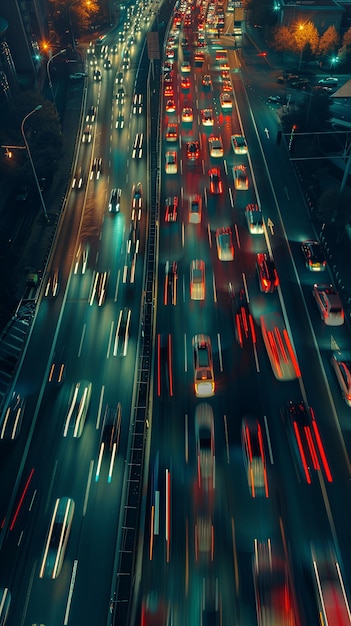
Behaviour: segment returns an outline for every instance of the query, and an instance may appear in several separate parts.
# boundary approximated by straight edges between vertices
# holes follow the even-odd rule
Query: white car
[[[191,264],[190,273],[190,296],[192,300],[205,300],[205,264],[203,260],[193,260]]]
[[[234,248],[231,229],[230,227],[223,227],[216,230],[216,239],[217,251],[219,260],[224,261],[230,261],[234,259]]]
[[[264,232],[263,218],[262,211],[258,204],[251,203],[247,205],[245,211],[248,228],[251,234],[263,234]]]
[[[341,326],[344,322],[344,313],[341,299],[332,284],[314,284],[313,289],[313,294],[322,319],[327,326]]]
[[[336,77],[332,77],[332,76],[330,77],[326,77],[319,80],[318,83],[320,85],[332,86],[336,86],[338,83],[338,78]]]
[[[247,190],[249,185],[248,177],[247,174],[246,167],[242,165],[238,165],[233,167],[233,174],[235,189],[238,190]]]
[[[209,126],[213,126],[214,124],[213,113],[212,109],[208,108],[201,110],[201,113],[202,125],[207,127]]]
[[[193,111],[191,107],[184,107],[182,111],[182,118],[181,116],[182,122],[188,123],[193,121]]]
[[[65,497],[56,500],[54,510],[50,524],[44,550],[44,553],[39,575],[39,578],[47,577],[53,579],[59,576],[62,566],[72,523],[75,506],[74,502],[71,498]]]
[[[229,93],[225,92],[220,94],[220,102],[222,109],[226,110],[229,109],[231,110],[233,106],[233,105],[232,99]]]
[[[209,486],[209,481],[214,482],[215,447],[213,410],[209,404],[202,402],[196,407],[195,414],[195,432],[197,456],[198,478],[199,487],[204,486],[205,488]]]
[[[247,154],[248,150],[248,149],[245,137],[243,135],[235,134],[231,136],[231,143],[233,150],[235,154]]]
[[[91,124],[86,126],[83,132],[82,138],[82,142],[85,143],[90,143],[92,139],[92,126]]]
[[[336,374],[338,382],[342,392],[342,396],[347,404],[347,405],[351,407],[351,351],[334,351],[331,358],[331,363],[334,370]]]
[[[208,336],[202,334],[194,336],[192,341],[194,365],[194,388],[196,397],[209,397],[214,395],[215,391],[215,384],[213,367],[211,342]]]
[[[202,197],[198,194],[195,195],[190,197],[189,202],[189,223],[197,224],[201,223],[202,215]]]
[[[210,156],[214,158],[219,158],[223,157],[224,154],[223,149],[223,145],[221,137],[211,136],[208,139]]]
[[[178,170],[177,159],[177,155],[176,151],[166,151],[165,161],[166,161],[165,165],[165,169],[166,173],[171,174],[176,174]]]
[[[186,62],[182,62],[181,67],[181,72],[184,73],[190,73],[191,69],[191,67],[190,63],[185,61]]]

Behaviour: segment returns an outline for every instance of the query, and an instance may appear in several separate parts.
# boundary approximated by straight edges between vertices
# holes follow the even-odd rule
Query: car
[[[163,71],[164,73],[171,72],[173,69],[173,63],[170,61],[165,61],[163,67]]]
[[[121,85],[118,89],[116,95],[116,101],[121,105],[125,104],[124,103],[125,97],[125,89],[123,85]]]
[[[296,611],[296,607],[292,595],[287,564],[283,556],[273,549],[271,538],[261,543],[256,539],[254,540],[253,563],[253,574],[256,605],[257,621],[258,626],[271,626],[275,625],[284,626],[296,626],[300,623]]]
[[[170,48],[166,48],[166,55],[167,59],[174,59],[175,55],[175,53],[173,47],[168,47]]]
[[[117,74],[115,82],[118,84],[122,84],[124,79],[124,73],[121,71],[120,70]]]
[[[213,368],[212,353],[212,348],[210,338],[206,335],[200,334],[194,336],[192,341],[194,365],[194,388],[196,397],[209,397],[214,395],[215,391],[215,384]]]
[[[307,408],[303,401],[297,401],[289,400],[284,407],[283,419],[285,419],[286,425],[291,432],[293,448],[303,475],[308,485],[312,483],[313,470],[318,473],[323,469],[328,482],[332,482],[332,477],[316,419],[312,407]]]
[[[259,283],[260,291],[264,293],[273,293],[277,288],[279,284],[279,280],[275,265],[272,259],[265,253],[258,253],[256,259],[256,267],[258,278]]]
[[[331,77],[326,77],[319,80],[318,79],[318,84],[321,85],[332,86],[336,86],[338,83],[338,79],[337,77],[329,76]]]
[[[174,196],[172,197],[168,197],[166,198],[165,207],[165,221],[168,222],[173,222],[177,221],[178,211],[178,205],[179,201],[178,197]]]
[[[194,62],[196,67],[202,67],[203,63],[204,63],[205,57],[204,53],[200,51],[197,51],[194,56]]]
[[[111,189],[108,207],[110,213],[116,213],[120,211],[120,207],[121,195],[122,192],[120,188],[115,188]]]
[[[0,588],[0,626],[5,626],[9,612],[9,610],[11,602],[11,593],[9,589],[10,588]]]
[[[133,184],[132,191],[132,207],[133,211],[138,211],[138,220],[140,220],[141,216],[142,203],[143,199],[143,193],[142,184],[143,183],[139,182],[137,184]],[[132,214],[132,218],[133,220],[133,216]]]
[[[290,87],[297,89],[305,89],[307,85],[308,86],[310,82],[308,78],[298,78],[298,79],[290,81]]]
[[[223,157],[224,153],[223,149],[223,145],[222,141],[221,136],[216,137],[218,136],[211,135],[208,139],[209,148],[210,156],[214,158],[219,158]]]
[[[233,173],[235,189],[238,190],[247,190],[249,186],[248,178],[246,168],[244,165],[238,165],[233,167]]]
[[[187,156],[188,160],[193,161],[197,161],[199,157],[200,152],[199,149],[199,142],[197,141],[192,141],[187,143],[186,152],[187,150]]]
[[[171,610],[169,605],[163,598],[159,596],[157,592],[151,592],[144,596],[142,600],[140,626],[171,626],[173,622]]]
[[[83,132],[82,138],[82,142],[85,143],[90,143],[92,139],[92,125],[90,124],[86,126]]]
[[[265,452],[263,432],[262,427],[258,419],[253,417],[244,417],[242,421],[241,437],[244,461],[249,489],[252,497],[261,496],[269,497]]]
[[[266,349],[271,365],[273,373],[277,380],[282,381],[293,380],[301,377],[301,373],[299,367],[296,355],[282,315],[279,312],[274,311],[260,316],[260,320],[262,335]]]
[[[233,105],[232,99],[229,93],[225,92],[224,92],[220,94],[220,102],[222,109],[226,110],[228,109],[232,109]]]
[[[86,270],[88,266],[89,250],[89,245],[87,241],[80,242],[76,253],[74,270],[74,274],[79,274],[77,273],[85,274]]]
[[[306,267],[311,271],[324,271],[326,268],[326,261],[323,249],[321,243],[317,241],[311,240],[306,240],[301,243],[301,248],[305,263]]]
[[[251,234],[264,234],[264,228],[262,211],[259,205],[254,203],[249,203],[246,207],[245,211],[246,219],[248,226],[248,228]]]
[[[65,364],[61,361],[63,360],[58,359],[57,361],[53,361],[51,365],[48,377],[48,382],[49,382],[51,386],[63,384],[61,383],[64,381],[65,375]]]
[[[167,125],[166,136],[166,140],[169,142],[177,141],[178,139],[178,125],[175,123],[171,123]]]
[[[342,395],[347,405],[351,407],[351,351],[338,351],[333,352],[331,359],[331,363],[336,375],[339,385],[341,389]]]
[[[213,168],[208,171],[209,176],[210,188],[210,193],[214,195],[217,195],[222,194],[223,190],[223,184],[221,178],[221,173],[219,168]]]
[[[219,260],[224,261],[230,261],[234,259],[234,248],[232,236],[232,232],[230,227],[221,227],[216,230],[216,238],[217,252]]]
[[[227,93],[232,92],[233,88],[233,87],[232,83],[230,79],[223,79],[222,82],[222,91]]]
[[[109,278],[109,271],[96,271],[93,278],[93,282],[91,292],[89,298],[89,303],[92,307],[96,296],[97,302],[99,307],[103,305],[106,297],[107,290]]]
[[[248,150],[248,148],[245,137],[243,135],[239,134],[235,134],[231,136],[231,143],[233,150],[235,154],[247,154]]]
[[[89,75],[85,72],[77,72],[75,73],[70,75],[69,78],[72,80],[80,80],[88,76]]]
[[[97,110],[95,106],[91,106],[88,111],[86,117],[86,122],[94,122],[96,117],[96,112]]]
[[[234,291],[232,283],[229,283],[229,294],[231,302],[231,306],[236,338],[242,350],[244,346],[244,341],[250,339],[254,345],[257,343],[254,319],[250,311],[246,289],[242,287],[236,291]]]
[[[102,158],[100,157],[95,157],[93,161],[90,179],[91,179],[95,176],[98,181],[102,173]]]
[[[192,260],[190,268],[190,298],[193,300],[205,300],[205,264],[203,260]]]
[[[224,67],[221,70],[221,76],[222,80],[229,80],[230,78],[230,71]]]
[[[135,113],[141,114],[143,109],[143,97],[141,93],[137,94],[134,94],[133,100],[132,109],[133,114],[137,114]]]
[[[189,77],[183,77],[181,81],[181,87],[183,90],[187,90],[190,89],[191,85],[191,82]]]
[[[71,432],[74,438],[79,438],[82,434],[90,402],[92,387],[92,382],[84,380],[76,383],[72,390],[70,398],[69,407],[64,426],[63,436],[66,437]]]
[[[69,537],[75,508],[75,504],[72,498],[67,497],[63,497],[56,500],[54,509],[49,527],[45,545],[44,552],[39,574],[39,578],[47,577],[55,580],[59,575],[62,568],[66,549]]]
[[[174,99],[170,99],[166,101],[166,105],[165,106],[166,112],[170,113],[174,113],[176,111],[176,107]]]
[[[55,297],[58,295],[60,283],[60,275],[59,270],[57,267],[49,276],[47,280],[45,291],[45,297],[52,296],[50,297]]]
[[[167,97],[173,97],[174,95],[173,86],[170,84],[165,84],[164,91],[164,96]]]
[[[184,73],[190,73],[191,71],[191,66],[189,62],[187,61],[185,61],[181,63],[181,72]]]
[[[212,407],[208,403],[202,402],[195,408],[195,435],[197,456],[198,482],[199,487],[207,488],[215,483],[215,448],[214,425],[214,419]]]
[[[212,109],[208,108],[201,110],[201,113],[202,125],[207,127],[208,126],[213,126],[214,124],[213,113]]]
[[[165,267],[165,275],[164,298],[164,304],[166,305],[170,302],[175,306],[177,302],[177,282],[178,278],[177,269],[177,262],[175,261],[171,262],[166,260]]]
[[[285,99],[283,96],[279,95],[270,95],[267,100],[269,102],[267,103],[280,104],[280,105],[284,104],[285,100]]]
[[[111,69],[112,67],[111,59],[108,57],[104,59],[103,65],[105,69]]]
[[[0,439],[10,441],[16,440],[20,434],[22,423],[25,406],[25,400],[18,393],[14,391],[11,396],[3,413],[0,424]]]
[[[202,558],[207,558],[207,560],[213,561],[214,557],[214,527],[210,515],[203,514],[197,517],[195,524],[195,557],[196,561]]]
[[[101,70],[97,69],[95,69],[93,75],[93,80],[97,82],[100,82],[102,79],[102,75]]]
[[[197,224],[201,223],[202,215],[202,198],[199,194],[195,194],[189,198],[189,223]]]
[[[122,67],[123,71],[127,71],[129,69],[130,65],[130,59],[128,58],[124,58],[122,62]]]
[[[142,158],[143,148],[143,144],[144,134],[142,133],[137,133],[134,140],[132,148],[132,158]]]
[[[207,88],[211,87],[212,83],[211,76],[208,74],[204,74],[202,78],[202,85]]]
[[[319,544],[310,543],[311,557],[311,573],[313,578],[314,598],[315,611],[318,616],[318,623],[324,626],[337,624],[343,626],[350,624],[350,619],[351,611],[348,598],[347,587],[347,583],[343,575],[343,566],[339,559],[340,551],[336,551],[335,544],[325,540]]]
[[[103,460],[106,454],[108,455],[108,463],[107,482],[110,483],[112,479],[114,465],[118,451],[120,437],[121,419],[121,405],[119,402],[117,406],[113,406],[107,405],[105,411],[103,419],[99,448],[98,458],[96,466],[95,481],[98,482],[101,474]]]
[[[314,284],[312,293],[314,297],[322,319],[326,325],[333,326],[339,326],[344,324],[344,312],[340,296],[336,291],[332,284]]]
[[[115,341],[113,351],[114,356],[126,356],[127,354],[129,337],[131,317],[131,311],[128,307],[124,307],[124,308],[120,310],[119,316],[117,321]]]
[[[172,151],[168,150],[170,151],[166,151],[165,161],[165,169],[166,173],[171,174],[176,174],[178,170],[177,159],[177,155],[176,151]]]
[[[164,75],[164,84],[172,85],[173,83],[173,74],[174,74],[173,70],[169,72],[166,72]]]
[[[84,179],[84,171],[82,165],[79,165],[76,170],[75,174],[72,180],[72,189],[80,189],[83,187]]]
[[[123,111],[121,111],[118,115],[116,119],[116,128],[119,129],[123,129],[124,127],[125,120]]]
[[[182,111],[182,118],[181,116],[182,122],[188,123],[193,121],[193,111],[191,107],[184,107]]]

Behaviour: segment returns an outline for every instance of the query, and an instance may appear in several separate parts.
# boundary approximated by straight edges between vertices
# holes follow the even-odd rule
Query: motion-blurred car
[[[211,76],[208,74],[204,74],[202,78],[202,85],[205,87],[211,87],[212,83]]]
[[[222,194],[223,190],[223,184],[222,182],[220,169],[216,168],[213,168],[208,171],[209,177],[209,183],[210,193],[214,195],[217,195]]]
[[[177,158],[177,154],[176,151],[166,151],[165,162],[165,169],[166,173],[171,174],[176,174],[178,170]]]
[[[43,558],[40,569],[39,578],[47,577],[53,579],[58,577],[62,568],[63,563],[73,518],[75,506],[74,502],[71,498],[65,497],[56,500],[56,501],[51,521],[49,527],[45,545]]]
[[[90,402],[92,387],[92,383],[89,381],[79,381],[74,387],[71,394],[68,412],[66,418],[64,427],[63,436],[66,437],[71,433],[74,438],[79,438],[82,434]]]
[[[124,104],[125,96],[125,90],[123,85],[121,85],[118,89],[116,95],[116,100],[119,105],[123,105]]]
[[[238,190],[247,190],[249,186],[249,183],[247,174],[246,167],[242,165],[238,165],[233,167],[233,173],[235,189]]]
[[[181,87],[183,90],[187,90],[190,89],[191,85],[191,82],[189,77],[183,77],[181,81]]]
[[[124,127],[125,120],[123,111],[117,115],[116,122],[116,128],[119,129],[123,129]]]
[[[236,338],[241,348],[243,348],[245,340],[251,339],[252,343],[256,345],[256,334],[253,316],[250,311],[246,292],[244,288],[240,288],[235,292],[231,283],[229,284],[229,293],[231,301],[233,320],[234,321]]]
[[[122,192],[120,188],[113,188],[110,193],[110,195],[108,207],[109,212],[114,213],[116,213],[120,211],[120,207],[121,195]]]
[[[164,91],[164,96],[169,98],[169,97],[173,98],[174,94],[173,86],[170,84],[165,84]]]
[[[233,102],[231,97],[229,93],[225,92],[224,92],[220,94],[220,103],[223,110],[231,110],[233,106]]]
[[[178,140],[178,125],[175,123],[171,123],[167,125],[166,136],[166,140],[169,142],[173,142]]]
[[[217,252],[219,260],[224,261],[230,261],[234,259],[234,248],[232,236],[232,232],[230,227],[221,227],[216,230],[216,238]]]
[[[215,384],[213,368],[212,353],[212,348],[210,338],[205,335],[202,334],[194,336],[192,341],[194,364],[194,388],[196,397],[209,397],[214,395],[215,391]]]
[[[331,358],[331,363],[336,375],[342,394],[342,396],[347,404],[347,405],[351,407],[351,351],[334,351]]]
[[[96,116],[96,108],[95,106],[91,106],[88,111],[86,117],[86,122],[94,123]]]
[[[313,289],[313,293],[322,321],[329,326],[341,326],[344,322],[344,312],[341,299],[332,284],[314,284]]]
[[[187,61],[185,61],[181,63],[181,72],[184,73],[190,73],[191,71],[191,66],[189,62]]]
[[[5,626],[9,612],[11,600],[11,593],[9,589],[10,588],[1,588],[0,591],[0,626]]]
[[[20,434],[22,423],[25,406],[25,401],[17,392],[13,392],[11,397],[3,413],[0,425],[0,439],[9,441],[12,440],[16,440]]]
[[[142,183],[138,182],[137,184],[133,184],[132,191],[132,209],[138,211],[138,220],[140,220],[141,216],[141,211],[142,207],[143,197]]]
[[[194,260],[191,262],[190,273],[190,298],[193,300],[205,300],[205,264],[203,260]]]
[[[208,108],[201,110],[201,113],[202,125],[207,127],[208,126],[213,126],[214,124],[213,113],[212,109]]]
[[[82,140],[83,143],[90,143],[92,139],[92,127],[91,125],[87,125],[83,131]]]
[[[182,117],[181,115],[182,122],[184,122],[188,123],[193,121],[193,111],[191,107],[184,107],[182,111]]]
[[[262,335],[264,342],[274,375],[277,380],[292,380],[301,376],[297,358],[293,346],[282,315],[278,312],[272,312],[260,316],[260,320]]]
[[[95,177],[98,181],[102,173],[102,158],[100,157],[95,157],[92,165],[91,174],[90,178],[92,179],[95,175]]]
[[[199,157],[200,152],[199,149],[199,142],[197,141],[192,141],[187,143],[186,152],[187,150],[187,156],[188,160],[193,161],[197,161]]]
[[[112,68],[112,64],[110,58],[108,58],[108,57],[104,59],[103,65],[105,69],[110,69]]]
[[[118,84],[122,84],[124,79],[124,73],[121,71],[120,70],[117,74],[115,82]]]
[[[176,195],[171,197],[167,197],[165,203],[165,221],[168,222],[173,222],[177,221],[178,211],[178,207],[179,199]]]
[[[229,93],[232,92],[233,88],[232,83],[230,79],[223,79],[222,82],[222,91],[225,92]]]
[[[102,78],[101,70],[97,69],[95,69],[93,75],[93,79],[94,81],[99,82],[103,79]]]
[[[201,403],[197,405],[195,412],[195,434],[197,455],[198,481],[199,487],[209,488],[209,482],[214,483],[215,446],[214,429],[214,420],[212,408],[208,403]]]
[[[85,274],[86,270],[88,266],[89,250],[89,245],[87,241],[82,241],[79,245],[76,253],[74,270],[74,274],[79,274],[77,273]]]
[[[268,485],[263,433],[261,425],[257,418],[248,417],[244,417],[242,421],[242,428],[241,435],[243,454],[249,488],[252,497],[261,496],[269,496]]]
[[[176,306],[177,300],[177,282],[178,278],[177,271],[177,262],[175,261],[171,262],[166,260],[165,267],[165,276],[164,299],[164,304],[167,305],[170,301],[172,305]]]
[[[262,211],[258,204],[251,203],[246,206],[245,213],[249,231],[252,234],[263,234],[264,232],[263,218]]]
[[[45,292],[45,296],[48,297],[48,296],[55,297],[57,296],[59,291],[60,281],[59,269],[57,268],[56,268],[51,275],[49,275],[46,286]]]
[[[118,317],[116,329],[116,334],[113,352],[114,356],[126,356],[127,354],[129,338],[130,327],[131,317],[131,310],[127,307],[123,307],[125,308],[121,309]]]
[[[176,111],[176,107],[174,99],[170,99],[166,101],[166,105],[165,106],[166,112],[170,113],[174,113]]]
[[[323,250],[322,246],[319,242],[311,240],[302,241],[301,248],[304,259],[306,267],[311,271],[324,271],[326,267],[326,261]]]
[[[194,195],[189,198],[189,223],[192,223],[197,224],[201,223],[202,215],[202,197],[198,194]]]
[[[351,621],[350,617],[351,611],[346,590],[347,584],[343,577],[342,570],[342,563],[339,563],[334,546],[330,545],[316,546],[311,543],[311,568],[313,579],[316,605],[315,611],[318,616],[318,623],[324,626],[334,625],[343,626],[348,626]]]
[[[114,465],[118,449],[120,436],[121,420],[121,406],[119,402],[117,406],[106,406],[101,433],[98,458],[95,475],[95,481],[98,482],[100,475],[104,456],[108,455],[108,467],[107,482],[110,483],[112,479]]]
[[[279,280],[277,272],[273,260],[270,259],[266,253],[258,253],[256,259],[256,267],[258,278],[259,283],[260,291],[264,293],[273,293],[279,285]]]
[[[235,134],[231,136],[231,142],[233,150],[235,154],[247,154],[248,150],[246,140],[244,136],[239,134]]]
[[[84,175],[83,166],[79,165],[76,170],[75,174],[72,180],[72,189],[81,189],[83,185],[84,181]]]

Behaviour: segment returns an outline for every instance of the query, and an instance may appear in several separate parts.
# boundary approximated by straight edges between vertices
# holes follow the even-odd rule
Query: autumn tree
[[[322,63],[325,57],[335,55],[337,51],[339,46],[340,40],[339,36],[334,26],[332,25],[320,36],[319,43],[318,52],[321,58]]]
[[[337,53],[338,58],[340,62],[348,68],[351,64],[351,26],[344,34],[342,40],[342,44]]]
[[[100,11],[98,0],[49,0],[49,10],[54,31],[58,34],[61,41],[66,44],[67,34],[70,34],[68,41],[72,37],[71,30],[77,38],[81,34],[88,31],[91,24],[96,18]]]
[[[312,22],[307,22],[307,23],[298,25],[294,33],[294,36],[296,48],[296,53],[299,53],[301,61],[309,62],[316,54],[318,49],[319,43],[319,36],[318,32],[316,28]]]
[[[278,52],[282,59],[285,52],[293,52],[295,49],[295,41],[294,36],[290,29],[284,25],[282,26],[277,26],[273,29],[272,34],[271,44],[272,48]]]

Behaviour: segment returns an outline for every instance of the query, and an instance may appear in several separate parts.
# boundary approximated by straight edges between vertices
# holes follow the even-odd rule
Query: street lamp
[[[302,58],[303,52],[305,45],[306,44],[302,41],[300,56],[299,61],[298,71],[300,72],[302,62]],[[302,24],[299,25],[299,29],[301,32],[304,28],[304,25]]]
[[[52,98],[56,114],[57,114],[57,111],[55,97],[52,84],[50,72],[50,65],[53,59],[63,53],[66,52],[66,49],[62,49],[57,53],[51,56],[48,61],[47,64],[47,71],[48,81],[52,96]]]
[[[331,58],[330,64],[330,68],[331,76],[333,76],[333,71],[334,67],[337,63],[339,60],[338,56],[335,56]]]
[[[24,141],[27,151],[30,162],[37,187],[42,207],[45,218],[48,223],[48,216],[47,212],[42,193],[34,165],[31,154],[24,130],[24,125],[27,119],[33,114],[41,109],[43,105],[38,105],[30,112],[23,118],[21,125],[21,130]]]

